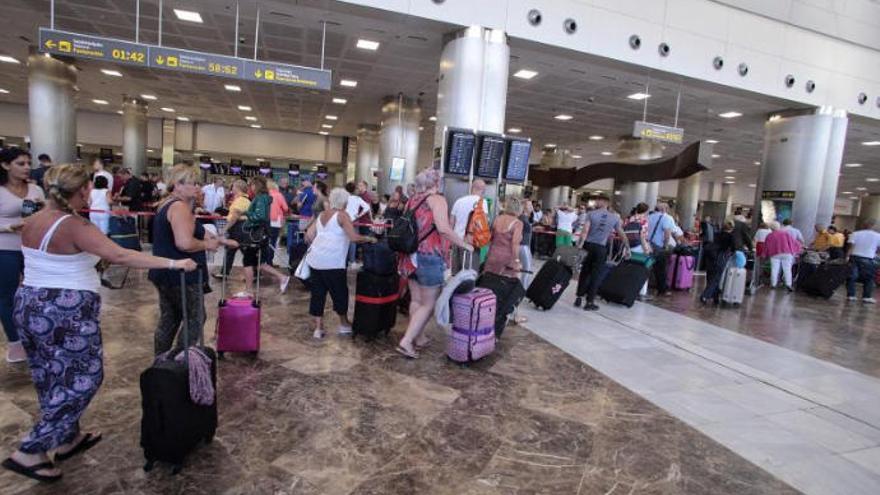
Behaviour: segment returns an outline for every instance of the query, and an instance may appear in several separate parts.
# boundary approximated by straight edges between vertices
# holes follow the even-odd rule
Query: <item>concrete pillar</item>
[[[649,208],[653,209],[656,205],[658,199],[659,193],[659,182],[650,182],[646,184],[645,201],[649,207]]]
[[[550,188],[541,188],[541,201],[544,208],[554,208],[564,201],[563,185]],[[549,169],[558,168],[562,168],[564,160],[564,151],[553,148],[551,149],[544,149],[542,152],[541,167]]]
[[[861,197],[858,219],[857,229],[860,229],[863,223],[868,220],[872,219],[880,223],[880,194],[874,194]],[[876,229],[880,229],[880,224],[874,228]]]
[[[840,170],[842,162],[848,125],[847,111],[841,110],[832,111],[833,120],[824,170],[822,174],[822,185],[818,203],[815,223],[825,226],[830,225],[834,214],[834,206],[837,194]]]
[[[28,76],[30,136],[31,150],[35,163],[37,155],[45,153],[49,155],[55,163],[70,163],[76,160],[76,107],[75,102],[76,92],[77,72],[72,64],[38,53],[32,53],[28,58]]]
[[[502,134],[505,129],[506,106],[510,51],[506,33],[501,30],[484,28],[476,25],[456,31],[446,36],[439,67],[439,81],[434,142],[435,149],[445,147],[443,132],[445,127],[455,127]],[[450,205],[460,197],[469,193],[467,181],[451,178],[444,181],[444,193]],[[496,190],[496,184],[489,182],[486,193],[494,202]]]
[[[724,218],[726,219],[732,214],[733,210],[733,192],[731,184],[723,183],[720,188],[721,194],[720,200],[725,203]]]
[[[684,229],[689,230],[694,223],[697,213],[699,202],[700,188],[702,172],[699,172],[688,177],[679,180],[676,201],[676,212]]]
[[[167,118],[162,120],[162,163],[163,173],[174,165],[176,134],[176,120]]]
[[[421,119],[421,110],[418,101],[404,96],[389,96],[383,99],[381,113],[381,128],[379,132],[379,165],[380,171],[379,194],[389,194],[398,185],[406,185],[413,182],[418,169],[419,139],[419,127]],[[396,158],[405,160],[401,177],[392,178],[392,167]]]
[[[131,169],[135,177],[146,170],[147,126],[147,103],[139,98],[125,96],[123,100],[123,166]]]
[[[366,180],[372,186],[377,186],[373,171],[379,169],[379,126],[372,124],[362,124],[358,127],[357,134],[357,150],[355,176],[356,181]]]
[[[791,217],[793,225],[801,231],[809,243],[812,239],[818,211],[819,198],[823,187],[823,178],[827,163],[834,121],[833,115],[824,108],[820,108],[814,113],[804,113],[783,117],[774,117],[765,122],[765,143],[761,171],[756,190],[756,200],[755,211],[760,213],[756,220],[770,221],[777,220],[773,216],[772,200],[763,200],[763,191],[792,191],[796,194],[792,202]]]

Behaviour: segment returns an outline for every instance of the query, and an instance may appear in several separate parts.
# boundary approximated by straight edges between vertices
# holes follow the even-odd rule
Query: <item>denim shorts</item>
[[[444,260],[441,256],[431,254],[417,253],[416,257],[417,263],[417,267],[414,275],[417,282],[424,287],[438,287],[443,285],[444,281],[444,274],[446,267]]]

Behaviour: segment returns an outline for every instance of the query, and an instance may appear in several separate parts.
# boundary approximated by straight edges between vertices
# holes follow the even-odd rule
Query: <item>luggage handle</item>
[[[188,349],[191,347],[189,343],[189,323],[187,302],[186,289],[186,272],[180,269],[180,278],[181,302],[183,325],[183,337],[186,344],[183,349],[187,371],[189,371],[190,366]],[[203,300],[203,274],[201,267],[197,267],[198,276],[197,285],[199,298]],[[204,344],[202,332],[198,337],[198,344],[203,347]]]

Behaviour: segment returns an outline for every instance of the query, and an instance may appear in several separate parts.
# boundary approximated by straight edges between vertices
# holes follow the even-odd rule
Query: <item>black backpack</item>
[[[414,208],[405,210],[401,215],[394,220],[391,227],[387,230],[386,235],[388,246],[394,251],[409,254],[416,252],[421,241],[433,232],[436,227],[435,224],[424,237],[419,238],[418,233],[418,225],[414,215],[416,211],[427,199],[431,195],[428,195],[420,202]]]

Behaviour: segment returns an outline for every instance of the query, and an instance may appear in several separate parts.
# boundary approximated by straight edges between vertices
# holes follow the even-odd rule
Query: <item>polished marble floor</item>
[[[173,477],[165,467],[144,474],[138,441],[140,417],[138,375],[151,361],[152,330],[156,317],[156,291],[139,275],[124,290],[104,292],[103,323],[107,380],[83,420],[84,428],[104,431],[104,441],[86,454],[65,464],[65,480],[53,486],[43,486],[0,471],[0,493],[69,494],[155,493],[266,494],[782,494],[798,492],[732,440],[762,435],[757,426],[716,421],[720,432],[700,431],[692,417],[707,414],[698,406],[673,408],[655,396],[680,391],[673,378],[689,377],[692,385],[712,385],[725,398],[724,386],[746,401],[753,394],[735,371],[702,371],[682,339],[672,357],[647,352],[644,339],[664,350],[673,345],[619,323],[632,317],[607,309],[587,320],[566,305],[547,313],[533,312],[528,326],[508,329],[494,355],[470,367],[459,367],[444,359],[440,329],[430,329],[437,343],[417,361],[408,361],[393,352],[391,342],[364,343],[333,337],[318,343],[311,339],[306,314],[307,294],[297,289],[282,297],[265,288],[263,349],[258,359],[234,355],[220,364],[220,427],[215,442],[194,452],[182,474]],[[35,395],[24,367],[0,365],[0,437],[6,453],[27,428],[36,409]],[[642,351],[645,364],[672,359],[655,377],[644,378],[644,364],[615,349]],[[779,414],[801,411],[801,403],[785,394],[769,401]],[[877,450],[854,450],[851,464],[877,462]],[[600,347],[579,338],[592,332],[610,340]],[[216,293],[209,295],[209,330],[212,326]],[[799,446],[790,442],[770,445],[786,452]],[[608,351],[602,357],[581,355],[580,351]],[[787,469],[809,471],[809,465],[787,464]],[[858,438],[848,438],[847,448],[863,445]],[[742,337],[719,328],[714,333]],[[669,322],[687,317],[670,313]]]

